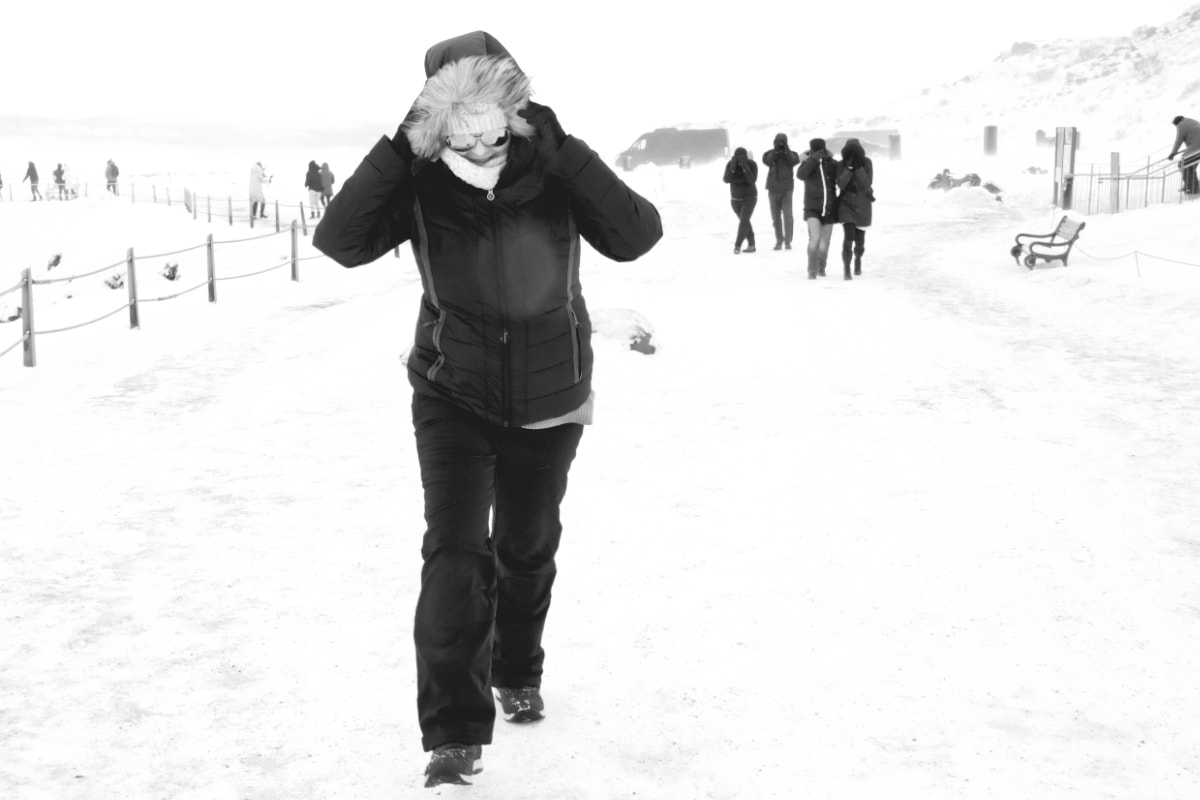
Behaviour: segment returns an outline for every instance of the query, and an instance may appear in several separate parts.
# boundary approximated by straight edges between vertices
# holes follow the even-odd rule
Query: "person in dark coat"
[[[794,169],[800,162],[799,154],[789,148],[787,135],[781,132],[775,136],[772,148],[763,154],[762,161],[768,168],[765,184],[768,194],[770,211],[776,238],[775,250],[791,249],[794,225],[793,212]]]
[[[844,230],[842,253],[845,280],[851,280],[851,258],[853,254],[854,274],[861,275],[862,257],[865,251],[865,234],[872,221],[872,206],[875,200],[873,192],[873,164],[858,139],[852,138],[847,140],[841,151],[842,158],[838,165],[836,182],[839,190],[838,219]]]
[[[1182,173],[1182,191],[1189,195],[1200,195],[1200,182],[1197,178],[1197,167],[1200,163],[1200,121],[1178,115],[1173,120],[1177,133],[1168,159],[1172,161],[1182,149],[1184,155],[1180,162],[1180,169]]]
[[[36,201],[44,199],[38,187],[39,181],[39,176],[36,167],[32,161],[28,161],[27,171],[22,181],[29,180],[31,187],[31,200]]]
[[[322,180],[319,167],[315,161],[310,161],[307,170],[305,178],[305,186],[308,191],[310,210],[310,218],[318,218],[321,207],[322,184]]]
[[[825,276],[828,252],[834,226],[837,222],[837,189],[836,182],[837,164],[832,154],[826,148],[825,139],[815,138],[810,141],[810,149],[804,153],[804,159],[797,168],[796,177],[804,182],[803,217],[808,231],[807,262],[809,280]]]
[[[656,207],[627,186],[586,143],[566,133],[551,108],[530,100],[531,81],[499,42],[487,32],[477,31],[436,44],[425,53],[426,84],[394,136],[380,140],[333,198],[314,234],[313,245],[346,268],[369,263],[410,241],[423,286],[407,371],[413,391],[412,416],[425,499],[422,579],[413,628],[417,659],[417,706],[424,750],[431,751],[425,784],[464,783],[492,738],[497,699],[510,722],[542,718],[543,631],[550,603],[568,471],[593,410],[591,324],[581,287],[581,237],[599,254],[623,263],[644,256],[663,236]]]
[[[735,149],[733,158],[727,163],[724,173],[724,182],[729,184],[732,208],[739,221],[735,241],[734,254],[742,253],[742,244],[746,243],[745,252],[750,253],[756,252],[754,231],[750,220],[757,202],[757,190],[756,185],[758,170],[757,163],[750,159],[744,146]]]
[[[335,178],[327,162],[323,162],[320,168],[321,183],[322,187],[321,202],[323,207],[328,205],[328,201],[333,197],[333,187]]]

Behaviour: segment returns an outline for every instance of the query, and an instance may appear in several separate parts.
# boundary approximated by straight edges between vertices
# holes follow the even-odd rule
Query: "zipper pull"
[[[502,333],[501,340],[502,344],[506,345],[508,341],[508,330],[505,328]]]
[[[488,190],[487,194],[486,196],[489,201],[494,201],[495,197],[493,190]]]

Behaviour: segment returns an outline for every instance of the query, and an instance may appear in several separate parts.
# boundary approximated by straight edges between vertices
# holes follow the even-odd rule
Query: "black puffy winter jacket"
[[[655,206],[631,190],[581,141],[569,135],[549,163],[544,163],[528,139],[514,135],[498,184],[492,192],[476,188],[458,179],[441,161],[405,160],[385,137],[379,141],[330,203],[314,234],[313,245],[346,268],[371,262],[405,241],[410,242],[421,274],[423,291],[407,373],[416,392],[446,399],[497,425],[520,426],[561,416],[580,407],[590,395],[592,366],[591,325],[579,276],[581,236],[601,254],[618,261],[630,261],[648,252],[662,236],[661,220]]]

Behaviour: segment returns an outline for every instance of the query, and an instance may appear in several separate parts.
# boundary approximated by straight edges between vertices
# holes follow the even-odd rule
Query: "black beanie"
[[[814,152],[826,149],[826,143],[824,139],[820,138],[814,138],[809,141],[810,150]]]
[[[1185,118],[1181,115],[1177,115],[1172,121],[1173,124],[1177,125]]]

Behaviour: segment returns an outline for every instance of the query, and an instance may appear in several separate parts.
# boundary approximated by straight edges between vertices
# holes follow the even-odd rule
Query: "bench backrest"
[[[1085,223],[1071,220],[1064,216],[1061,220],[1052,237],[1065,241],[1073,241],[1078,235]]]

